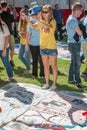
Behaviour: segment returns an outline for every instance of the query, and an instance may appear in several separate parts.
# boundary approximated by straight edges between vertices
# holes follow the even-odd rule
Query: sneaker
[[[87,86],[83,86],[81,83],[79,84],[80,83],[76,84],[77,88],[79,88],[83,89]]]
[[[69,84],[75,84],[75,81],[68,81]]]
[[[53,90],[57,89],[57,86],[54,84],[53,83],[49,90],[51,91],[55,91]]]
[[[4,81],[9,82],[10,82],[14,80],[14,78],[12,77],[10,77]]]
[[[49,89],[50,88],[49,84],[45,84],[42,88],[43,89]]]
[[[10,64],[14,67],[15,65],[13,61],[14,60],[10,60]]]

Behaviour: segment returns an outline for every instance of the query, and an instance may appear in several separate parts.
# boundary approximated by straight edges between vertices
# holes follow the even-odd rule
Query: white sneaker
[[[51,91],[55,91],[53,90],[57,89],[57,86],[54,84],[53,83],[49,90]]]
[[[49,89],[50,88],[49,84],[45,84],[42,88],[43,89]]]

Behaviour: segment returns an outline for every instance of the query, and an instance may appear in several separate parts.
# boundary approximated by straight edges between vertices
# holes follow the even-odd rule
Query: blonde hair
[[[41,15],[43,11],[44,9],[48,9],[46,10],[49,11],[50,15],[49,13],[48,23],[50,23],[53,18],[53,14],[52,10],[51,5],[50,5],[47,4],[43,6],[41,12]],[[46,21],[45,20],[43,16],[42,14],[41,17],[42,15],[42,20]]]
[[[20,24],[19,23],[20,27],[19,25],[19,31],[27,32],[26,31],[27,27],[27,23],[26,19],[24,20],[20,18],[19,22]],[[23,9],[20,11],[20,16],[23,12],[25,15],[28,15],[28,10],[27,9]]]

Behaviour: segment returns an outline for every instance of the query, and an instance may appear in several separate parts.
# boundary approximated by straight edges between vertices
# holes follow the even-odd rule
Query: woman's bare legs
[[[50,72],[49,65],[50,67],[49,63],[49,59],[50,60],[52,68],[53,76],[53,84],[51,88],[50,89],[51,90],[55,90],[56,88],[57,76],[58,72],[57,65],[57,56],[50,56],[44,55],[46,56],[42,56],[42,59],[44,67],[45,76],[46,84],[43,88],[47,89],[48,88],[49,88],[49,82]]]
[[[45,55],[43,55],[42,58],[43,64],[44,66],[44,70],[46,83],[47,84],[49,85],[49,79],[50,75],[49,68],[49,56]]]
[[[52,66],[53,78],[53,84],[56,85],[58,72],[57,63],[57,56],[50,56],[51,66]]]

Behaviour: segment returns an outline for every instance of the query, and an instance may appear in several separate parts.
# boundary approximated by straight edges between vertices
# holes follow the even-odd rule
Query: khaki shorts
[[[15,47],[15,40],[13,35],[10,35],[9,45],[10,49],[14,49]]]
[[[87,59],[87,41],[83,41],[81,44],[82,50],[84,54],[86,61]]]

